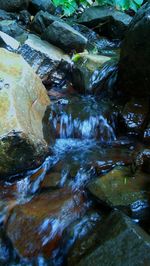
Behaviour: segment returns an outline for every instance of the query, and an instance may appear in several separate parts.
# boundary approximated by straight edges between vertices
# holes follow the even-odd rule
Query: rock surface
[[[96,27],[99,31],[101,35],[105,35],[108,36],[112,38],[122,38],[124,35],[132,19],[130,16],[122,12],[116,10],[112,7],[104,6],[105,7],[99,6],[94,6],[96,7],[91,7],[86,9],[85,11],[78,20],[79,23],[86,25],[93,28]]]
[[[30,12],[34,14],[41,10],[46,11],[52,14],[53,12],[54,14],[55,8],[51,0],[31,0],[29,4],[29,10],[32,11]]]
[[[30,65],[35,71],[45,84],[46,83],[54,83],[53,76],[55,76],[55,82],[57,78],[57,70],[59,69],[61,73],[61,71],[60,66],[62,61],[69,65],[71,61],[68,55],[65,54],[62,50],[47,42],[42,40],[38,36],[31,34],[29,34],[28,38],[24,44],[22,45],[18,51],[23,57]],[[62,77],[63,75],[63,70],[62,72]]]
[[[120,167],[116,167],[108,173],[107,174],[102,176],[93,181],[88,185],[88,189],[99,201],[100,202],[111,207],[122,206],[122,207],[127,206],[129,206],[135,202],[139,200],[143,201],[144,200],[148,200],[149,196],[148,186],[146,189],[145,183],[146,185],[149,181],[148,175],[145,174],[141,172],[137,172],[137,173],[133,175],[129,169],[130,168]]]
[[[133,265],[133,266],[140,265],[149,265],[150,255],[150,237],[139,227],[135,224],[127,217],[121,213],[115,211],[107,218],[103,225],[99,226],[98,230],[99,234],[99,244],[94,250],[89,253],[76,265],[81,266],[95,266],[99,265],[103,266],[110,265],[124,266]]]
[[[129,29],[126,35],[122,45],[120,60],[119,68],[118,83],[118,87],[120,91],[124,92],[128,95],[137,97],[146,96],[150,96],[150,69],[149,65],[150,57],[150,48],[149,50],[150,42],[150,3],[147,3],[141,7],[135,16],[132,21]]]
[[[28,168],[37,166],[44,158],[46,156],[47,146],[43,136],[43,128],[42,121],[47,107],[50,103],[44,87],[39,79],[30,67],[21,56],[7,51],[1,48],[0,53],[1,62],[0,65],[0,170],[1,176],[5,175],[13,174],[17,171],[21,171]]]
[[[19,10],[27,9],[29,2],[29,0],[9,0],[5,1],[0,1],[0,9],[1,9],[11,12],[15,12]]]

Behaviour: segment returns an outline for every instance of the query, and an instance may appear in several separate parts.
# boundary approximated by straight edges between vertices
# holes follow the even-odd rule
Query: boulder
[[[55,21],[50,25],[48,26],[42,36],[44,39],[53,44],[57,46],[67,52],[75,51],[80,52],[82,52],[85,48],[87,43],[87,39],[82,35],[67,24],[63,22]]]
[[[132,19],[131,17],[123,12],[118,11],[112,7],[104,6],[95,6],[93,7],[87,8],[85,11],[78,20],[78,23],[80,23],[89,27],[94,28],[102,35],[103,35],[107,36],[111,38],[118,39],[123,38],[126,31]]]
[[[130,265],[134,266],[139,265],[149,265],[150,257],[150,236],[143,231],[139,226],[132,222],[128,217],[117,211],[113,211],[108,217],[103,224],[99,225],[97,229],[97,233],[99,237],[99,242],[96,247],[92,250],[90,249],[86,256],[82,258],[78,264],[75,265],[82,266],[95,266],[99,265],[104,266],[109,265],[126,266]],[[82,244],[81,249],[82,251]]]
[[[36,14],[37,12],[41,10],[46,11],[52,14],[54,13],[55,9],[55,8],[51,0],[31,0],[29,4],[29,9],[32,14]]]
[[[0,1],[0,9],[2,9],[9,12],[15,12],[21,10],[27,9],[29,2],[29,0],[9,0],[5,1]]]
[[[150,48],[149,50],[150,42],[150,3],[147,3],[141,7],[133,19],[130,26],[128,31],[122,44],[119,67],[118,80],[118,89],[128,95],[138,97],[146,96],[150,96],[150,68],[149,64],[150,58]]]
[[[40,80],[34,72],[21,56],[7,51],[1,47],[0,52],[0,123],[0,175],[3,176],[15,174],[16,172],[25,170],[32,167],[35,167],[41,163],[45,157],[47,152],[47,145],[44,139],[43,132],[43,126],[42,122],[46,109],[50,102],[45,89]]]
[[[148,175],[139,171],[138,171],[134,174],[132,174],[129,168],[125,167],[116,167],[108,173],[94,180],[89,183],[88,188],[89,192],[101,203],[105,205],[113,208],[116,207],[126,207],[130,209],[132,204],[138,200],[143,201],[148,200],[149,196],[148,186],[144,185],[150,182]]]
[[[25,42],[19,49],[18,51],[30,65],[35,71],[45,84],[50,84],[57,83],[57,81],[61,82],[65,76],[66,73],[64,69],[63,71],[62,63],[67,64],[65,65],[69,68],[71,61],[68,55],[65,54],[62,50],[47,42],[42,40],[38,36],[31,34],[29,34],[28,38]],[[57,73],[59,70],[59,74]]]

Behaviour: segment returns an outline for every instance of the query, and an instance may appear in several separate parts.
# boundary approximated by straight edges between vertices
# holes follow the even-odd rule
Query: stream
[[[96,225],[101,222],[106,215],[108,210],[97,203],[89,194],[86,187],[89,182],[98,176],[105,174],[116,166],[130,165],[134,153],[141,144],[124,136],[117,136],[116,123],[116,107],[107,102],[103,101],[96,96],[82,96],[74,95],[53,101],[49,115],[49,125],[51,132],[50,137],[48,133],[50,145],[50,156],[47,157],[42,166],[37,169],[28,171],[24,176],[18,175],[1,185],[1,192],[0,221],[5,223],[1,230],[1,246],[0,257],[5,265],[76,265],[76,260],[79,255],[77,251],[81,241],[92,232],[96,230]],[[10,222],[7,222],[9,213],[11,213]],[[71,250],[75,244],[75,251]]]

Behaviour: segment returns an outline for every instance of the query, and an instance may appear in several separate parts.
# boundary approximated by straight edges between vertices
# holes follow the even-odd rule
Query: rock
[[[37,12],[41,10],[46,11],[52,14],[54,13],[55,9],[55,8],[51,0],[31,0],[29,4],[29,9],[32,14],[36,14]]]
[[[9,12],[15,12],[21,10],[27,9],[29,2],[29,0],[9,0],[5,1],[0,1],[0,9],[2,9]]]
[[[42,80],[44,84],[55,84],[59,79],[59,84],[64,78],[66,74],[67,70],[63,69],[63,64],[69,67],[70,67],[70,61],[71,63],[69,56],[64,53],[63,51],[49,43],[40,39],[41,38],[37,36],[32,34],[29,34],[28,38],[24,44],[20,47],[18,51],[30,65],[35,71]]]
[[[139,99],[132,98],[129,102],[127,102],[122,112],[123,119],[128,132],[131,136],[132,134],[136,135],[143,135],[143,134],[146,124],[148,116],[149,110],[149,99],[147,98],[148,99],[143,98]]]
[[[150,55],[150,51],[149,47],[150,43],[150,3],[147,3],[141,7],[133,19],[129,29],[122,44],[119,67],[118,80],[118,89],[128,95],[138,97],[146,96],[150,96],[150,70],[149,65]]]
[[[15,51],[19,48],[20,44],[19,42],[7,34],[4,34],[6,33],[0,31],[0,47],[7,48],[11,49]]]
[[[53,44],[57,46],[67,52],[75,51],[80,52],[81,52],[86,48],[87,40],[84,36],[79,33],[70,26],[63,22],[56,21],[54,22],[48,26],[42,36],[44,39]]]
[[[150,174],[150,149],[144,149],[137,157],[137,166],[140,165],[143,172]]]
[[[62,22],[62,21],[59,17],[55,16],[52,15],[47,12],[45,12],[41,10],[41,11],[38,12],[34,18],[33,22],[32,23],[32,29],[36,32],[40,34],[43,34],[47,27],[51,24],[56,21],[58,21]]]
[[[21,56],[7,51],[1,48],[0,51],[0,56],[1,60],[0,67],[0,135],[0,169],[1,177],[4,176],[14,174],[19,171],[22,171],[40,164],[46,155],[47,151],[47,143],[44,141],[42,120],[44,116],[47,106],[50,103],[44,87],[39,79]]]
[[[132,19],[130,16],[122,12],[118,11],[112,7],[104,6],[96,6],[88,8],[85,11],[78,20],[78,23],[80,23],[89,27],[94,28],[99,31],[100,35],[102,35],[107,36],[111,38],[118,39],[123,38],[126,31]]]
[[[114,73],[114,67],[115,67],[114,63],[110,61],[112,57],[109,57],[101,55],[94,55],[86,53],[82,53],[77,55],[77,59],[76,60],[76,55],[73,60],[76,61],[72,69],[72,82],[75,89],[82,93],[90,93],[99,94],[103,91],[104,87],[104,84],[112,73]]]
[[[115,211],[106,219],[105,223],[101,224],[98,228],[99,240],[99,245],[98,245],[84,257],[81,260],[77,265],[80,266],[93,266],[102,265],[100,266],[111,265],[125,266],[132,265],[134,266],[139,265],[149,265],[150,255],[150,239],[149,235],[145,233],[142,229],[135,224],[127,217],[121,213],[117,211]]]
[[[0,31],[1,31],[16,39],[18,41],[22,43],[27,39],[28,33],[14,20],[2,20],[4,21],[0,21]]]
[[[48,193],[42,193],[34,198],[29,202],[25,204],[15,207],[10,215],[5,227],[7,234],[18,253],[21,257],[32,258],[42,254],[47,259],[52,256],[58,247],[60,243],[63,231],[83,213],[84,215],[83,199],[82,195],[78,194],[73,195],[71,191],[65,189],[61,189],[56,191],[48,191]]]
[[[0,9],[0,21],[5,20],[11,20],[16,19],[16,14],[7,12],[3,10]]]
[[[144,142],[150,144],[150,123],[149,123],[144,131],[143,138]]]
[[[126,207],[130,208],[132,204],[138,200],[147,200],[149,195],[148,187],[146,188],[145,184],[150,181],[148,175],[141,172],[136,172],[136,175],[132,174],[129,168],[123,167],[117,167],[115,168],[105,175],[94,180],[90,183],[89,184],[87,188],[94,197],[96,197],[99,202],[111,207]]]

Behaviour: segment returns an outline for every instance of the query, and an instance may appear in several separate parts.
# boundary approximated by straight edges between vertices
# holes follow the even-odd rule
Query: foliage
[[[61,8],[63,12],[63,15],[68,16],[72,15],[78,8],[81,3],[84,7],[87,7],[94,4],[105,5],[110,5],[115,7],[116,9],[121,10],[126,10],[131,9],[135,11],[136,12],[140,6],[141,6],[144,1],[145,0],[52,0],[55,6]]]

